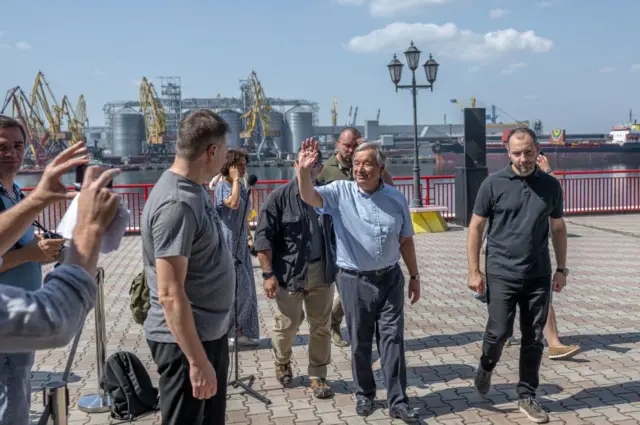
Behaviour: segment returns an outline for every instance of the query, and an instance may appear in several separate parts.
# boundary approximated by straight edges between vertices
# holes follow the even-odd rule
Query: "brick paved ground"
[[[569,219],[570,242],[569,265],[572,271],[568,289],[554,299],[561,333],[567,343],[580,343],[585,350],[572,361],[550,361],[545,356],[541,370],[540,398],[551,413],[553,423],[580,424],[640,424],[640,331],[640,289],[638,285],[640,246],[639,215],[614,215],[607,217],[581,217]],[[407,355],[411,404],[419,408],[425,423],[471,424],[528,423],[516,408],[515,382],[518,376],[518,347],[507,348],[494,378],[495,385],[487,400],[480,399],[471,387],[479,352],[486,312],[466,288],[465,232],[458,228],[442,234],[429,234],[416,237],[424,296],[419,304],[406,310]],[[306,346],[308,326],[302,327],[294,352],[294,368],[300,377],[292,389],[282,390],[274,377],[274,369],[268,336],[274,313],[274,303],[259,296],[262,340],[259,350],[241,352],[241,375],[254,374],[257,379],[255,387],[274,402],[269,407],[232,389],[228,405],[228,424],[391,424],[384,405],[366,420],[355,415],[349,351],[333,347],[330,375],[336,395],[335,400],[314,401],[308,388]],[[105,296],[109,355],[118,350],[132,350],[145,362],[153,378],[157,376],[139,325],[132,322],[129,310],[128,284],[141,267],[140,238],[128,236],[117,253],[105,257],[100,261],[106,272]],[[74,365],[70,394],[72,398],[71,424],[111,424],[106,414],[86,414],[77,410],[75,404],[80,395],[96,391],[94,320],[89,316]],[[42,400],[37,388],[48,379],[55,379],[65,366],[67,349],[38,352],[33,376],[34,390],[33,401],[34,419],[41,408]],[[161,423],[156,415],[138,420],[140,424]],[[384,401],[385,391],[380,390],[377,398]],[[379,362],[374,367],[380,380]]]

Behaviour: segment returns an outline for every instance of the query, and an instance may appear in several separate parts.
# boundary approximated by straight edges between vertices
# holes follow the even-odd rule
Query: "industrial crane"
[[[3,106],[0,112],[0,114],[7,114],[7,108],[11,106],[11,115],[21,123],[27,136],[26,160],[35,162],[37,166],[44,166],[47,159],[46,153],[43,149],[49,136],[46,126],[34,111],[27,96],[21,88],[17,86],[7,92]]]
[[[243,97],[246,107],[246,113],[241,117],[245,122],[245,130],[240,133],[240,137],[247,140],[246,145],[250,149],[254,147],[254,139],[259,141],[256,153],[258,159],[260,159],[260,155],[265,143],[270,143],[279,156],[281,154],[280,147],[273,142],[273,137],[277,137],[281,136],[281,131],[271,131],[271,124],[270,115],[272,108],[267,99],[260,81],[255,71],[252,71],[249,77],[242,85]]]
[[[71,137],[66,139],[70,144],[74,144],[85,139],[85,126],[87,121],[86,110],[86,103],[83,95],[80,95],[75,110],[68,99],[68,98],[65,94],[62,99],[60,107],[54,106],[55,118],[58,127],[62,126],[63,117],[67,117],[67,127]]]
[[[36,77],[31,95],[31,105],[35,114],[43,121],[48,123],[47,130],[49,134],[47,139],[48,143],[42,147],[50,155],[54,155],[67,147],[67,141],[73,142],[73,131],[66,132],[62,130],[62,119],[64,115],[70,115],[72,109],[67,101],[61,106],[57,101],[43,73],[39,71]],[[75,134],[79,139],[83,139],[83,135]]]
[[[155,149],[159,148],[162,152],[166,149],[164,137],[167,131],[167,115],[163,105],[159,99],[152,83],[144,76],[140,85],[139,95],[140,99],[140,110],[144,117],[147,142],[148,149]]]
[[[333,101],[333,108],[331,109],[332,125],[332,132],[333,138],[332,142],[336,142],[338,138],[336,131],[338,116],[338,109],[337,98],[338,97],[334,96]]]
[[[523,121],[517,120],[510,116],[506,112],[502,111],[495,105],[491,105],[491,113],[486,116],[487,121],[491,123],[487,124],[487,128],[496,127],[503,127],[506,125],[516,125],[529,126],[529,121]],[[513,119],[514,123],[498,123],[497,120],[499,116],[496,111],[500,111],[504,115],[508,116],[509,118]],[[456,99],[450,99],[450,102],[458,105],[463,110],[467,107]],[[471,96],[471,108],[476,108],[476,98]]]

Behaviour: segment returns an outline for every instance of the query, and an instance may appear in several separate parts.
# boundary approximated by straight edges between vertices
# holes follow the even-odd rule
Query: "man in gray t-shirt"
[[[227,333],[234,297],[235,274],[232,256],[221,235],[217,213],[213,207],[211,197],[202,186],[167,169],[162,175],[155,185],[146,203],[142,217],[143,251],[145,272],[150,291],[151,306],[144,324],[145,335],[148,340],[157,342],[172,343],[177,342],[167,325],[163,309],[158,299],[155,258],[182,256],[189,258],[184,286],[186,295],[191,305],[196,330],[201,341],[210,341],[219,339]]]
[[[228,126],[220,116],[206,109],[189,113],[181,122],[173,165],[159,179],[146,201],[141,219],[144,270],[150,291],[151,306],[144,324],[145,335],[160,376],[159,384],[162,421],[164,425],[225,423],[226,399],[226,381],[229,363],[227,332],[235,294],[235,274],[234,265],[229,249],[222,238],[219,219],[208,194],[201,185],[210,181],[220,170],[226,159]]]

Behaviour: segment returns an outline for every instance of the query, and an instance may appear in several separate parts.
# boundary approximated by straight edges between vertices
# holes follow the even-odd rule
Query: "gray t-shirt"
[[[156,275],[155,259],[176,256],[184,256],[188,258],[188,265],[185,283],[185,292],[191,304],[197,333],[202,341],[209,341],[221,338],[228,332],[235,291],[235,270],[231,254],[222,237],[218,216],[214,208],[210,197],[201,185],[195,183],[167,169],[161,176],[151,192],[145,204],[141,219],[141,232],[143,244],[143,260],[145,273],[150,292],[151,306],[144,324],[145,337],[154,342],[175,343],[175,339],[168,329],[162,306],[158,303],[158,291]]]

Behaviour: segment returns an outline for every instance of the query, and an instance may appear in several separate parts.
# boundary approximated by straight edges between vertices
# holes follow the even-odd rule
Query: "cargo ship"
[[[583,154],[622,155],[640,153],[640,125],[636,123],[627,125],[613,126],[607,135],[583,134],[567,135],[564,129],[553,130],[548,136],[539,136],[539,144],[542,150],[546,155]],[[464,153],[464,138],[434,142],[431,147],[436,158],[445,161],[455,159],[454,157]],[[513,130],[504,130],[502,134],[487,136],[486,148],[487,156],[505,156],[505,145],[508,135]]]

